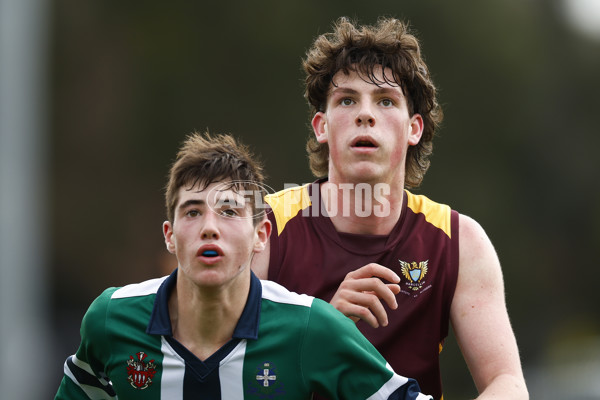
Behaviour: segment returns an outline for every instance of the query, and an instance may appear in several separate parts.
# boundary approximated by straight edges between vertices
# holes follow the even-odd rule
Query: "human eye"
[[[383,98],[385,99],[380,100],[380,104],[385,107],[392,107],[394,105],[394,101],[393,100],[388,98]]]
[[[343,98],[342,100],[341,98],[340,104],[344,106],[349,106],[353,104],[354,104],[354,100],[353,100],[350,98]]]
[[[238,211],[236,209],[232,208],[226,208],[221,211],[221,214],[226,217],[235,217],[239,215]]]
[[[185,216],[192,218],[194,218],[201,215],[199,210],[195,209],[190,209],[185,212]]]

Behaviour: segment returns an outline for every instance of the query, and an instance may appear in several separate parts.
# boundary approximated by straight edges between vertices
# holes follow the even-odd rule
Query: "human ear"
[[[320,143],[327,143],[327,126],[326,117],[325,113],[320,111],[316,113],[311,122],[312,127],[316,137],[316,140]]]
[[[423,132],[424,124],[422,116],[419,114],[414,114],[411,118],[408,135],[408,144],[413,146],[418,144],[421,138]]]
[[[270,221],[266,216],[264,219],[258,223],[255,229],[256,238],[253,251],[256,253],[262,252],[265,248],[271,233],[272,225]]]
[[[165,243],[168,251],[173,254],[175,254],[175,242],[174,242],[172,225],[169,221],[165,221],[163,224],[163,234],[165,239]]]

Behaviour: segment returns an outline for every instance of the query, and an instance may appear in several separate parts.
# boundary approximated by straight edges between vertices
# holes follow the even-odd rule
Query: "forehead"
[[[233,185],[231,181],[221,181],[212,183],[206,186],[202,184],[197,184],[191,187],[189,185],[185,185],[179,188],[179,193],[178,207],[192,200],[198,200],[210,206],[229,204],[235,204],[241,207],[249,204],[242,188]]]
[[[401,86],[394,77],[393,71],[389,68],[384,68],[380,65],[375,65],[371,71],[365,70],[358,70],[355,68],[350,69],[347,74],[343,69],[336,72],[332,79],[330,87],[331,89],[335,89],[337,87],[348,85],[369,85],[384,88],[394,89],[402,92]]]

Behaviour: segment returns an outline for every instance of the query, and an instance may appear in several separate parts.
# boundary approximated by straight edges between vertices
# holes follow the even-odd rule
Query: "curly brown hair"
[[[311,116],[320,111],[325,112],[331,85],[335,85],[333,78],[336,73],[341,71],[348,75],[350,71],[356,71],[369,81],[378,86],[385,83],[399,85],[406,97],[410,114],[419,113],[422,117],[425,124],[420,142],[414,146],[410,146],[407,153],[405,186],[410,188],[419,187],[430,164],[433,137],[443,118],[443,112],[437,100],[437,90],[432,80],[422,56],[418,40],[409,30],[408,25],[394,18],[380,18],[376,25],[357,26],[346,17],[342,17],[335,22],[333,32],[323,34],[317,37],[302,63],[306,74],[305,85],[305,96],[311,108]],[[309,157],[310,167],[314,175],[318,177],[326,176],[328,172],[329,150],[327,143],[318,143],[314,137],[310,137],[306,146]],[[384,76],[382,81],[375,76],[374,72],[377,67],[389,68],[392,72],[392,76]]]
[[[263,192],[264,178],[261,165],[255,158],[248,147],[236,141],[234,137],[228,134],[211,135],[207,132],[203,134],[192,132],[184,141],[170,170],[165,192],[166,211],[168,220],[173,224],[175,208],[178,204],[179,188],[186,187],[190,190],[198,185],[201,191],[214,182],[232,180],[232,187],[236,190],[246,190]],[[252,204],[255,225],[264,214],[264,210],[258,210],[252,196],[249,197]]]

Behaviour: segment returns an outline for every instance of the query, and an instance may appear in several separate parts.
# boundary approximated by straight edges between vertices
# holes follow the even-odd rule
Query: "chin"
[[[381,181],[383,176],[381,172],[377,169],[371,166],[361,166],[361,167],[353,169],[349,171],[345,174],[347,181],[352,182],[377,183]]]
[[[219,271],[213,270],[202,270],[195,273],[190,277],[194,284],[199,287],[217,287],[223,284],[225,279]]]

